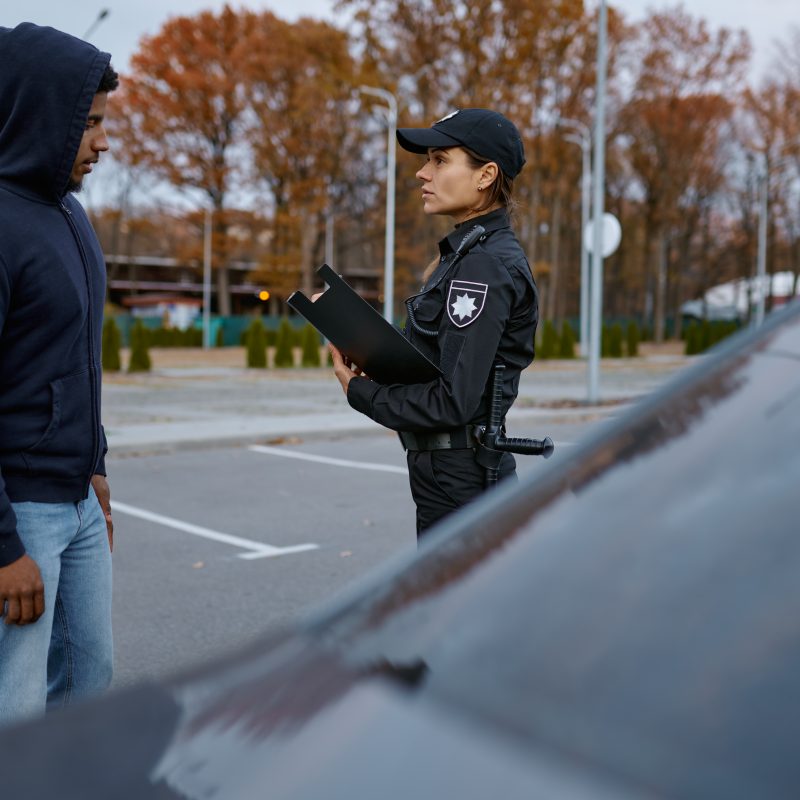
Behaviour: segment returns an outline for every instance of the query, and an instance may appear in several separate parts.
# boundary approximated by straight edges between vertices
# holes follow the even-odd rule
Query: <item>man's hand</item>
[[[91,482],[105,518],[110,549],[113,553],[113,523],[110,498],[110,489],[106,477],[97,473],[92,477]]]
[[[344,393],[347,394],[349,383],[351,379],[362,375],[362,371],[357,367],[353,367],[352,363],[330,342],[328,346],[332,356],[334,373],[342,386]]]
[[[44,593],[44,586],[38,566],[27,554],[5,567],[0,567],[0,616],[5,616],[5,624],[22,626],[36,622],[45,610]]]

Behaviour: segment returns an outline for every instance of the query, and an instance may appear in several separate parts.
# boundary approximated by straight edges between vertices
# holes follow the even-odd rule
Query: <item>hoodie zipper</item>
[[[72,213],[66,206],[63,200],[59,199],[58,203],[70,227],[77,244],[81,258],[87,287],[88,305],[88,325],[90,387],[92,392],[92,428],[93,458],[90,473],[84,487],[84,495],[88,496],[93,473],[99,459],[99,438],[97,434],[99,426],[99,410],[97,406],[98,391],[97,386],[97,373],[94,360],[93,297],[91,277],[87,255],[79,232]]]

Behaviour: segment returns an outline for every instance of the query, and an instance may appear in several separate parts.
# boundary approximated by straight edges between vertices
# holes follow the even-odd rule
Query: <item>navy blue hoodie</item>
[[[105,285],[105,266],[101,249],[83,208],[66,189],[93,100],[110,57],[89,44],[50,28],[24,23],[13,29],[0,28],[0,567],[24,555],[11,502],[74,502],[88,497],[91,475],[104,472],[105,439],[100,420],[100,344]]]

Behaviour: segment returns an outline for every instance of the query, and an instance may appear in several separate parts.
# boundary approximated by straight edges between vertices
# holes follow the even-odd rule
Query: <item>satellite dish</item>
[[[601,246],[602,257],[606,258],[616,251],[621,241],[621,236],[622,232],[620,223],[616,217],[609,213],[604,213],[602,219],[602,248]],[[590,220],[584,229],[583,234],[583,240],[584,246],[589,253],[593,253],[594,245],[594,221]]]

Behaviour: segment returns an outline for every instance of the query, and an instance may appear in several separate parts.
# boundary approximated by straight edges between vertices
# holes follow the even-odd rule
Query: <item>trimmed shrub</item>
[[[685,355],[695,355],[700,352],[699,333],[698,325],[693,321],[686,327],[684,336],[685,342],[685,347],[684,349]]]
[[[548,320],[543,323],[540,345],[537,354],[540,359],[551,359],[557,356],[559,349],[559,337],[552,322]]]
[[[575,359],[575,335],[572,327],[567,321],[563,321],[559,349],[559,358],[564,359]]]
[[[610,333],[609,326],[604,323],[601,330],[601,358],[606,358],[610,357]]]
[[[638,350],[640,339],[640,331],[637,322],[632,321],[628,323],[626,333],[626,347],[628,357],[634,357],[638,356]]]
[[[317,367],[321,366],[320,351],[321,340],[319,335],[315,328],[308,322],[302,330],[303,335],[302,344],[302,367]]]
[[[128,372],[146,372],[151,370],[151,361],[148,346],[148,332],[141,320],[137,320],[130,332],[131,348],[131,353]]]
[[[622,358],[623,354],[623,331],[621,323],[614,323],[609,330],[608,356],[612,358]]]
[[[107,372],[117,372],[121,370],[120,348],[121,346],[121,332],[113,317],[107,317],[104,322],[102,332],[102,338],[101,361],[103,370]]]
[[[698,323],[694,321],[687,326],[685,332],[685,355],[691,355],[700,354],[737,331],[739,327],[735,321],[715,321],[703,320]]]
[[[713,343],[713,332],[711,323],[707,320],[703,320],[700,325],[698,347],[698,353],[705,352]]]
[[[263,323],[260,317],[255,317],[246,330],[245,341],[246,345],[247,368],[267,368],[266,345],[266,337]]]
[[[711,344],[715,344],[736,332],[738,328],[735,322],[731,321],[720,321],[712,324]]]
[[[294,362],[293,353],[292,349],[294,340],[294,331],[288,319],[284,316],[278,328],[274,363],[276,367],[294,367]]]

